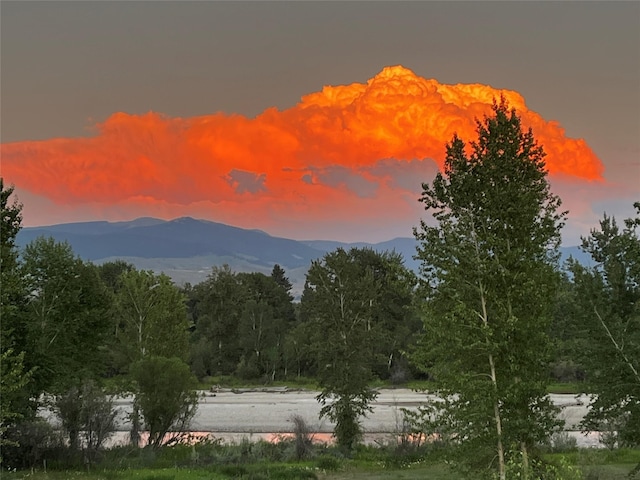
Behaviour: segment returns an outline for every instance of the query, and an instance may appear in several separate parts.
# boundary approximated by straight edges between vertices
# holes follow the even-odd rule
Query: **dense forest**
[[[533,459],[536,445],[559,427],[546,393],[550,382],[576,382],[594,397],[584,428],[599,429],[605,422],[615,422],[619,445],[640,444],[640,202],[636,218],[619,220],[606,215],[581,245],[597,265],[591,269],[571,260],[559,266],[557,252],[564,215],[559,199],[549,192],[542,152],[530,132],[522,131],[517,115],[503,103],[495,106],[495,116],[478,123],[478,139],[467,147],[457,136],[447,147],[447,164],[431,184],[424,184],[423,203],[436,222],[423,222],[414,232],[421,245],[416,253],[423,265],[418,275],[405,267],[401,255],[362,248],[338,249],[311,263],[300,302],[294,302],[286,270],[274,264],[272,274],[234,272],[225,266],[215,267],[202,284],[177,286],[165,275],[137,269],[121,260],[95,265],[76,256],[69,245],[40,237],[19,251],[14,242],[21,225],[21,206],[13,197],[13,189],[0,181],[2,216],[1,261],[1,403],[0,430],[4,463],[26,467],[44,431],[36,412],[47,397],[58,398],[57,408],[64,413],[66,399],[93,399],[99,407],[100,392],[128,391],[137,395],[135,426],[152,431],[149,442],[159,446],[165,433],[181,421],[186,425],[195,408],[194,388],[232,378],[265,383],[306,379],[317,384],[324,414],[336,421],[336,439],[348,452],[362,435],[358,421],[375,397],[374,383],[403,384],[415,378],[426,381],[449,402],[438,407],[451,428],[466,435],[459,452],[486,466],[499,456],[497,475],[503,479],[510,458]],[[168,384],[167,397],[179,392],[170,420],[155,412],[151,392],[162,392]],[[80,419],[68,430],[70,444],[75,446],[86,427]]]

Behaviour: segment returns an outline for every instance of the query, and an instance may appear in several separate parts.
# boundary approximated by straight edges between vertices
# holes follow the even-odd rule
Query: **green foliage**
[[[341,467],[341,463],[339,459],[334,456],[328,455],[323,455],[318,457],[316,461],[316,465],[320,470],[328,472],[333,472],[338,471]]]
[[[31,372],[25,372],[23,363],[24,351],[16,355],[12,349],[7,349],[0,354],[0,446],[14,443],[6,438],[5,434],[8,428],[23,416],[17,404],[22,399],[21,392],[30,380]],[[2,457],[0,454],[0,465],[2,462]]]
[[[296,321],[290,291],[291,286],[282,269],[276,265],[271,277],[260,273],[234,273],[226,266],[214,269],[205,282],[188,289],[190,311],[194,321],[195,328],[192,338],[191,365],[198,378],[209,376],[235,374],[247,380],[260,378],[267,382],[286,376],[289,360],[287,356],[287,333]]]
[[[0,336],[0,448],[7,443],[6,430],[29,411],[29,403],[25,397],[24,391],[32,377],[32,370],[25,366],[25,341],[23,324],[20,317],[20,311],[26,299],[26,291],[20,274],[17,249],[15,245],[15,239],[21,227],[22,218],[21,214],[22,206],[15,199],[10,203],[10,198],[14,191],[13,187],[5,188],[3,178],[0,176],[0,319],[1,323]],[[0,464],[2,459],[0,454]]]
[[[115,301],[116,333],[120,365],[124,367],[148,355],[171,357],[178,357],[186,361],[189,354],[189,323],[186,308],[185,298],[169,277],[163,274],[157,275],[149,271],[126,270],[119,276],[119,284]]]
[[[257,273],[238,273],[238,280],[245,290],[247,295],[238,327],[238,335],[240,339],[241,358],[254,369],[254,377],[262,377],[274,380],[277,373],[282,372],[284,365],[284,341],[287,330],[295,321],[295,316],[292,304],[292,298],[287,289],[287,280],[284,276],[284,271],[276,270],[276,277]]]
[[[328,254],[320,261],[313,262],[308,272],[301,307],[315,327],[319,384],[322,390],[317,400],[322,404],[321,416],[327,416],[336,423],[334,434],[339,445],[349,451],[359,440],[362,434],[359,418],[369,410],[369,404],[376,398],[376,393],[370,389],[369,383],[372,379],[371,365],[372,313],[377,292],[375,280],[371,271],[363,268],[356,261],[353,253],[339,249]]]
[[[506,478],[510,480],[581,480],[584,478],[581,470],[577,467],[567,462],[564,458],[560,457],[553,462],[545,462],[539,459],[524,459],[521,451],[517,451],[510,455],[506,465]],[[494,478],[498,478],[497,474]]]
[[[289,296],[290,300],[293,300],[293,297],[291,297],[290,292],[292,288],[292,284],[286,276],[286,272],[279,264],[275,264],[272,270],[271,277]]]
[[[374,378],[373,369],[382,346],[385,358],[390,364],[394,353],[398,351],[407,335],[398,324],[406,320],[411,313],[411,302],[414,279],[404,267],[400,256],[388,253],[380,254],[368,249],[354,249],[347,251],[338,249],[325,255],[322,260],[313,262],[307,274],[305,288],[301,302],[301,315],[308,324],[303,327],[298,327],[299,331],[312,335],[309,349],[315,354],[318,367],[317,377],[322,390],[318,398],[322,405],[321,416],[328,416],[336,425],[334,431],[338,444],[349,452],[363,435],[359,419],[370,410],[369,406],[377,394],[369,386]]]
[[[247,298],[247,292],[242,287],[236,275],[225,265],[223,268],[214,267],[211,273],[205,281],[195,286],[190,292],[190,306],[195,326],[195,330],[192,339],[194,347],[191,361],[199,378],[206,376],[226,375],[233,374],[240,360],[240,347],[237,332],[244,304]]]
[[[575,262],[569,264],[575,286],[575,296],[574,327],[576,336],[580,342],[580,360],[587,372],[586,390],[594,395],[589,412],[583,424],[585,429],[597,429],[609,422],[620,422],[619,439],[622,445],[640,445],[640,351],[640,236],[637,231],[640,224],[640,201],[634,205],[638,211],[637,218],[626,220],[624,228],[620,229],[615,219],[605,215],[598,230],[593,229],[589,237],[583,239],[582,248],[591,255],[596,264],[594,268],[586,268]]]
[[[38,238],[25,247],[21,272],[29,295],[21,317],[24,323],[25,339],[25,367],[34,369],[33,380],[34,396],[44,391],[52,392],[63,391],[81,379],[98,377],[105,369],[105,346],[110,329],[109,312],[109,296],[94,266],[75,257],[69,244],[56,242],[52,239]]]
[[[18,328],[17,312],[24,301],[26,294],[19,270],[18,251],[15,244],[16,236],[21,228],[22,216],[22,205],[15,199],[10,203],[10,198],[14,192],[14,187],[5,188],[3,178],[0,176],[0,285],[0,316],[2,320],[2,329],[0,333],[0,342],[3,352],[7,349],[15,347],[15,329]],[[20,353],[19,349],[16,353]]]
[[[131,264],[122,260],[118,260],[114,261],[106,262],[97,267],[99,275],[105,285],[110,291],[115,293],[120,287],[120,276],[124,273],[135,270],[135,267]]]
[[[503,479],[507,452],[512,447],[528,450],[546,439],[556,426],[554,411],[546,392],[551,345],[548,335],[558,277],[556,267],[563,213],[559,213],[560,199],[550,193],[542,148],[537,144],[531,131],[523,132],[518,115],[503,100],[494,106],[494,115],[477,123],[478,139],[467,146],[456,135],[447,147],[444,173],[438,173],[432,185],[424,184],[421,201],[434,218],[435,226],[423,221],[414,234],[419,242],[418,256],[422,263],[425,333],[414,359],[422,369],[437,378],[436,389],[445,400],[443,421],[456,433],[462,462],[479,469],[494,465]]]
[[[188,430],[189,424],[197,409],[197,393],[193,390],[196,382],[187,364],[177,357],[170,358],[148,355],[133,365],[131,374],[137,385],[135,404],[140,409],[146,428],[149,432],[148,444],[156,448],[174,441],[183,433]],[[165,438],[170,431],[170,438]]]
[[[42,465],[42,461],[52,457],[56,453],[60,452],[62,445],[62,438],[47,421],[38,417],[32,417],[23,419],[11,425],[7,432],[7,437],[11,441],[2,446],[3,468],[31,468]]]
[[[2,478],[12,479],[29,478],[35,480],[65,480],[70,478],[104,480],[156,478],[172,478],[184,480],[243,478],[288,479],[321,478],[383,480],[401,479],[412,480],[424,479],[457,480],[464,478],[476,479],[480,478],[477,474],[462,478],[460,472],[450,470],[445,462],[436,459],[429,460],[429,451],[424,458],[415,457],[415,461],[411,461],[411,455],[395,456],[387,447],[359,446],[350,458],[344,458],[334,447],[326,447],[322,454],[310,462],[290,462],[272,453],[280,448],[279,444],[269,446],[264,442],[226,445],[209,441],[190,445],[178,445],[159,450],[118,447],[105,452],[99,463],[87,471],[81,464],[70,468],[67,464],[56,461],[54,456],[63,452],[50,450],[48,456],[39,456],[40,463],[28,471],[3,471]],[[554,454],[530,461],[529,480],[576,480],[580,478],[610,480],[627,478],[632,464],[639,460],[640,451],[622,450],[611,452],[594,449],[585,449],[569,454]],[[517,454],[508,461],[509,479],[524,478],[522,474],[522,463]],[[251,450],[249,455],[241,456],[240,449]],[[46,460],[46,471],[42,468]]]

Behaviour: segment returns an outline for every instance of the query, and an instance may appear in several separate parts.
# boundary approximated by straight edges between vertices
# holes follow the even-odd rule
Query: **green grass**
[[[71,471],[43,472],[42,471],[30,472],[4,473],[2,479],[57,480],[171,480],[219,480],[228,479],[228,476],[208,471],[204,469],[159,469],[145,468],[139,469],[119,471],[107,470],[98,470],[86,472]]]
[[[582,388],[580,383],[553,383],[548,385],[547,389],[548,393],[559,394],[578,394],[582,392]]]
[[[459,479],[461,475],[449,469],[441,459],[444,450],[427,445],[402,450],[406,454],[398,456],[398,446],[358,446],[349,458],[345,458],[336,447],[316,445],[312,458],[302,461],[294,461],[293,443],[274,444],[261,441],[251,443],[247,441],[236,444],[204,443],[195,446],[181,445],[159,450],[120,447],[105,451],[101,463],[88,471],[79,462],[77,468],[53,470],[54,461],[50,461],[47,473],[41,468],[35,471],[1,472],[0,477],[4,480],[207,480],[241,479],[250,480],[302,480],[306,479],[327,480],[365,479],[378,480],[415,480],[419,479],[450,480]],[[640,449],[619,449],[615,450],[579,449],[566,453],[553,453],[545,455],[545,460],[556,465],[570,465],[579,468],[586,480],[623,480],[640,462]]]
[[[576,451],[562,454],[550,454],[546,457],[551,461],[563,457],[568,463],[578,466],[583,473],[585,479],[609,480],[628,479],[628,475],[640,462],[640,450],[636,449],[618,449],[614,450],[598,449],[581,449]]]
[[[232,469],[222,469],[218,472],[206,468],[198,469],[152,469],[148,468],[122,471],[103,471],[81,472],[64,471],[54,472],[22,472],[3,474],[1,478],[9,480],[27,479],[32,480],[225,480],[233,478],[259,479],[263,478],[287,480],[319,479],[369,479],[373,480],[412,479],[426,479],[445,480],[458,478],[443,465],[421,465],[400,469],[387,469],[381,466],[377,467],[348,466],[336,472],[332,471],[323,471],[313,466],[263,465]]]
[[[458,480],[460,476],[443,464],[427,464],[421,463],[403,468],[387,468],[383,464],[342,460],[338,471],[322,470],[311,462],[296,465],[275,463],[261,463],[249,465],[239,465],[216,468],[146,468],[123,470],[66,471],[52,472],[34,471],[11,473],[3,472],[2,478],[9,480],[27,479],[32,480],[223,480],[235,478],[244,479],[302,480],[306,479],[331,480],[365,479],[370,480]],[[637,463],[624,461],[620,463],[598,463],[607,459],[601,456],[595,463],[593,457],[586,464],[578,463],[586,479],[609,480],[620,480],[627,479],[629,473]]]
[[[337,480],[357,479],[378,480],[393,480],[397,479],[406,480],[455,480],[460,478],[457,475],[444,465],[418,465],[401,469],[370,468],[356,467],[347,468],[343,471],[336,472],[322,473],[318,475],[318,479]]]

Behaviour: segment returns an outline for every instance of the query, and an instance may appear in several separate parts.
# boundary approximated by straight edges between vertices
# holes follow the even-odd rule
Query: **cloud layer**
[[[518,93],[475,84],[444,85],[415,75],[412,71],[399,66],[386,68],[366,83],[324,87],[321,91],[304,96],[296,106],[285,111],[269,108],[255,118],[220,113],[192,118],[171,118],[154,112],[136,116],[117,112],[95,127],[95,135],[89,138],[60,138],[43,141],[2,144],[2,175],[22,191],[54,202],[64,211],[81,210],[98,218],[119,219],[147,216],[171,217],[190,215],[297,237],[328,237],[342,228],[384,234],[384,229],[417,224],[421,209],[417,201],[421,182],[430,180],[444,161],[445,145],[455,133],[467,141],[475,138],[475,120],[490,112],[492,100],[504,95],[547,151],[547,164],[551,177],[586,185],[602,180],[603,166],[584,140],[567,138],[558,122],[548,121],[526,107],[525,101]],[[54,223],[42,219],[28,223]]]

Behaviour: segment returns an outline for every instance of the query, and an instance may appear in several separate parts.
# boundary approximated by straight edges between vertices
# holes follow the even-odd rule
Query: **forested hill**
[[[58,241],[67,241],[81,258],[99,263],[118,258],[124,259],[134,264],[137,268],[163,271],[180,283],[186,282],[197,283],[203,280],[213,266],[227,264],[235,271],[257,271],[268,273],[276,262],[286,269],[295,287],[304,280],[304,274],[312,261],[339,247],[347,248],[369,246],[377,251],[394,250],[403,255],[407,267],[417,272],[418,264],[413,258],[415,251],[415,240],[411,238],[397,238],[381,243],[347,243],[324,240],[299,241],[272,236],[260,230],[249,230],[209,221],[184,217],[168,221],[152,218],[144,218],[123,222],[98,221],[23,228],[17,236],[17,244],[22,247],[39,236],[49,236]],[[572,255],[582,262],[587,258],[577,247],[563,248],[563,256]]]

